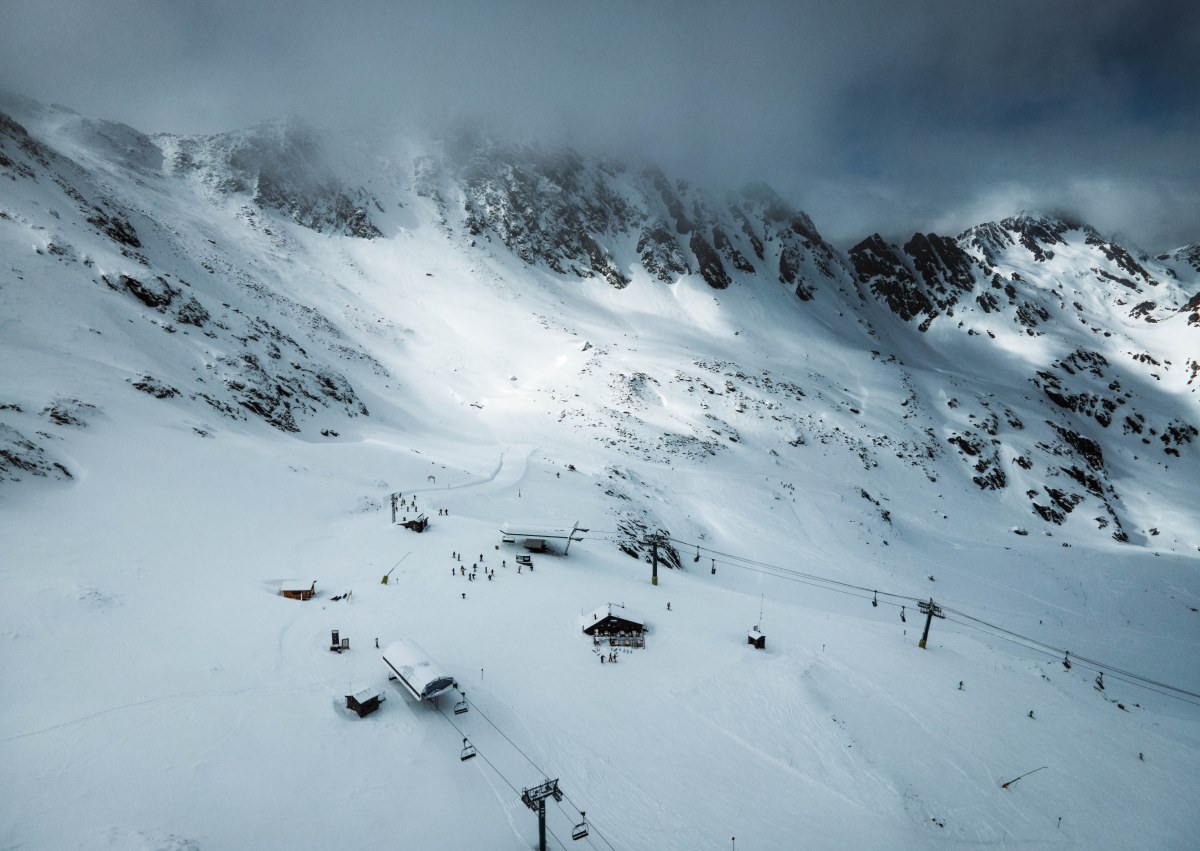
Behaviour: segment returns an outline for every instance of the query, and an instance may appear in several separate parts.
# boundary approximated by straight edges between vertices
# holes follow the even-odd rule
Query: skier
[[[667,611],[671,611],[671,603],[669,602],[667,602],[666,607]]]
[[[958,685],[958,690],[963,690],[963,681],[960,681]]]
[[[1028,716],[1031,720],[1032,719],[1036,720],[1034,714],[1033,710],[1028,711]]]
[[[379,648],[379,640],[377,636],[375,639],[375,645],[378,650]]]
[[[462,594],[462,599],[465,600],[466,596],[464,591]]]

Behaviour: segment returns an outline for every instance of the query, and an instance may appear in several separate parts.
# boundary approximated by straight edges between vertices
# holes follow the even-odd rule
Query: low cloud
[[[676,174],[723,187],[763,178],[812,215],[826,236],[844,243],[876,231],[897,235],[933,229],[949,232],[1022,208],[1072,207],[1085,219],[1154,250],[1200,240],[1200,170],[1194,152],[1200,117],[1194,103],[1200,77],[1200,6],[1163,1],[1106,0],[977,4],[941,0],[829,2],[549,2],[268,2],[120,0],[102,4],[47,0],[34,4],[3,0],[0,79],[16,92],[152,131],[214,132],[288,114],[347,128],[428,126],[480,116],[523,136],[652,159]]]

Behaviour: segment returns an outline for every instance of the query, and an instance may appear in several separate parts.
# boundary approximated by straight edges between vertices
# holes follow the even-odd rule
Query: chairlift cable
[[[705,547],[697,543],[668,536],[667,540],[680,546],[713,554],[714,567],[717,556],[721,556],[722,564],[853,596],[861,596],[851,591],[859,591],[872,595],[865,599],[878,600],[879,595],[914,603],[926,602],[922,598],[882,591],[788,568]],[[1095,660],[1074,654],[1074,660],[1090,663],[1094,670],[1109,672],[1110,676],[1121,674],[1130,679],[1123,681],[1192,703],[1187,697],[1200,699],[1200,694]],[[1004,635],[993,635],[1033,651],[1061,655],[1067,653],[1064,649],[1055,647],[1041,640],[995,625],[956,609],[943,607],[945,611],[974,622],[954,621],[960,625],[985,631],[981,627],[986,627]],[[620,534],[619,540],[637,540],[632,535]]]
[[[513,790],[514,794],[521,795],[520,790],[489,760],[485,754],[476,748],[476,755],[487,763],[498,776]],[[438,706],[437,711],[459,734],[464,736],[464,742],[467,738],[463,732],[442,709]],[[547,825],[547,831],[564,851],[566,851],[566,847],[549,826]]]
[[[694,542],[668,537],[673,543],[690,548],[694,546],[701,550],[721,556],[724,564],[773,576],[855,596],[842,589],[849,589],[870,593],[875,600],[878,595],[920,603],[925,601],[916,597],[880,591],[827,577],[810,574],[701,546]],[[1189,697],[1200,699],[1200,694],[1122,669],[1106,663],[1073,654],[1075,660],[1086,662],[1111,674],[1122,674],[1135,682],[1130,682],[1156,692],[1152,686]],[[1055,647],[1035,638],[1012,631],[957,610],[943,607],[946,611],[1013,637],[1006,640],[1021,639],[1013,643],[1027,642],[1025,648],[1046,652],[1053,651],[1054,655],[1066,654],[1064,649]],[[756,570],[748,565],[754,565],[766,569]],[[960,625],[972,626],[960,621]]]
[[[473,710],[489,724],[494,729],[518,752],[536,769],[538,773],[548,778],[550,775],[542,769],[501,729],[479,708],[478,704],[472,704]],[[596,827],[593,822],[589,822],[589,825],[594,832],[604,840],[604,837]],[[452,720],[442,712],[443,716],[448,720]],[[571,806],[579,810],[572,801]],[[608,844],[606,838],[604,843]],[[479,756],[484,756],[481,752]],[[614,847],[609,844],[610,848]],[[568,802],[571,799],[567,798]]]

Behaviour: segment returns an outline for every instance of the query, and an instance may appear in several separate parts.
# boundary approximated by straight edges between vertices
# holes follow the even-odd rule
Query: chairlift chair
[[[578,840],[583,839],[589,835],[589,829],[586,820],[586,814],[584,811],[580,811],[581,817],[581,822],[573,827],[572,832],[572,840]]]
[[[711,574],[714,575],[716,574],[715,557],[712,561]]]
[[[698,546],[696,552],[694,559],[694,563],[698,563],[700,560],[700,556]]]
[[[478,755],[476,749],[465,736],[463,740],[464,746],[460,754],[460,761],[466,761],[474,758]]]
[[[465,696],[465,692],[460,692],[461,699],[453,706],[453,714],[458,715],[463,714],[469,711],[469,705]]]
[[[878,605],[877,596],[877,592],[873,591],[873,596],[872,603],[871,603],[873,607],[877,607]]]
[[[904,605],[902,608],[900,615],[900,618],[902,622],[906,622],[905,609]]]

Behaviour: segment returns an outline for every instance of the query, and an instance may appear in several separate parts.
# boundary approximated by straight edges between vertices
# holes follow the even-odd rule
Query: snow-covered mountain
[[[813,221],[765,185],[712,191],[656,169],[459,130],[442,138],[348,139],[289,119],[210,137],[155,136],[7,94],[0,98],[0,352],[0,516],[7,541],[4,664],[17,688],[3,706],[5,786],[27,774],[95,802],[50,826],[33,791],[0,822],[4,846],[328,846],[340,829],[271,832],[289,799],[327,818],[364,815],[349,844],[384,844],[392,807],[420,827],[416,847],[523,847],[532,819],[506,787],[511,765],[463,784],[460,764],[441,766],[446,724],[395,694],[380,715],[356,728],[320,694],[381,673],[365,636],[418,637],[460,675],[480,667],[479,707],[564,784],[616,847],[718,847],[731,832],[762,848],[1045,842],[1097,847],[1185,847],[1196,826],[1185,801],[1197,780],[1197,716],[1186,692],[1099,694],[1043,651],[1063,647],[1168,685],[1199,691],[1200,246],[1149,256],[1064,217],[1025,214],[893,245],[876,233],[844,252],[823,239]],[[452,550],[498,558],[496,529],[507,516],[548,516],[595,530],[570,556],[526,576],[444,586]],[[654,617],[652,645],[618,673],[593,669],[574,614],[615,598],[671,618]],[[963,616],[934,626],[933,652],[917,658],[911,629],[811,582],[814,575],[910,600],[935,596]],[[1052,804],[994,797],[1016,751],[1058,760]],[[146,799],[99,791],[111,760],[86,743],[97,725],[139,764]],[[332,593],[357,583],[355,599],[301,607],[266,593],[289,575],[315,576]],[[423,536],[396,530],[383,508],[394,491],[435,517]],[[669,531],[667,591],[646,584],[646,532]],[[318,649],[329,625],[358,628],[362,650],[352,663]],[[772,652],[757,658],[738,645],[763,602]],[[171,724],[141,735],[151,705],[192,727],[177,751]],[[313,734],[339,744],[285,755],[265,743]],[[199,776],[202,806],[188,810],[180,770]],[[1113,823],[1112,801],[1129,797],[1129,820]],[[372,755],[395,746],[400,762],[380,767]],[[1092,754],[1091,730],[1120,745]],[[1053,714],[1035,728],[1025,712],[1034,704]],[[462,812],[493,808],[479,823],[458,824]],[[315,795],[327,780],[353,797]],[[546,678],[521,662],[545,656]],[[396,562],[400,584],[377,581]],[[984,630],[964,612],[1012,631]]]

